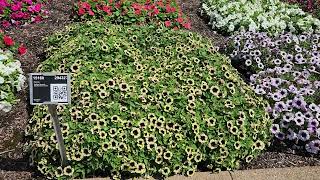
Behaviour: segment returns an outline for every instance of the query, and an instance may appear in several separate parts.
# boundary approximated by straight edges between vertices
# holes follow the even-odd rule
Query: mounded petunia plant
[[[320,87],[320,55],[319,48],[320,34],[304,34],[300,35],[282,34],[273,38],[269,37],[264,33],[257,33],[247,32],[232,36],[226,49],[226,53],[228,53],[234,62],[234,64],[244,72],[251,72],[249,81],[257,94],[264,95],[270,102],[270,107],[268,110],[274,120],[271,131],[277,139],[288,143],[293,149],[305,149],[308,153],[318,154],[320,150],[320,130],[319,126],[320,116],[320,95],[319,91]],[[241,66],[237,65],[244,64]]]
[[[269,129],[271,124],[268,114],[265,110],[268,106],[267,102],[257,96],[251,88],[243,82],[226,57],[219,54],[209,40],[191,32],[176,31],[161,27],[124,26],[88,22],[70,26],[48,39],[48,59],[38,67],[38,72],[67,72],[72,74],[72,105],[57,107],[69,163],[65,168],[60,166],[57,143],[49,114],[45,106],[36,106],[26,131],[30,139],[29,147],[32,157],[40,172],[49,178],[65,179],[79,177],[86,177],[97,172],[111,172],[113,178],[118,178],[122,175],[139,176],[155,175],[168,176],[176,174],[193,175],[200,164],[214,170],[238,168],[241,162],[249,162],[261,152],[268,144],[270,137]]]

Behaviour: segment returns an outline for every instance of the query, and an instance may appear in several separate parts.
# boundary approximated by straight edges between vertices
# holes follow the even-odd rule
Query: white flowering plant
[[[36,106],[25,134],[31,139],[28,146],[32,157],[40,172],[48,178],[64,179],[89,176],[98,172],[111,173],[115,179],[121,176],[133,176],[159,175],[165,177],[176,174],[193,175],[200,165],[214,170],[238,168],[241,162],[249,162],[260,153],[268,144],[271,134],[269,130],[271,122],[265,109],[269,105],[260,97],[256,96],[250,87],[243,82],[227,57],[220,55],[210,41],[194,33],[160,27],[124,26],[88,22],[84,24],[76,24],[49,38],[48,59],[37,68],[41,72],[67,72],[72,74],[72,104],[68,106],[58,106],[58,113],[61,124],[69,165],[62,168],[59,163],[59,153],[51,120],[46,107]]]
[[[18,101],[16,97],[16,93],[24,88],[24,84],[26,79],[21,68],[21,64],[18,60],[14,60],[12,52],[0,50],[0,111],[9,112],[12,108],[13,105]]]
[[[318,154],[320,151],[320,128],[319,124],[320,120],[320,50],[320,34],[307,34],[295,35],[287,33],[274,37],[270,37],[265,33],[244,32],[231,37],[225,48],[220,48],[230,56],[235,66],[240,69],[240,72],[251,73],[245,75],[257,94],[263,95],[270,103],[270,107],[268,111],[274,120],[271,131],[278,140],[285,142],[291,147],[295,149],[301,149],[313,154]]]
[[[233,1],[227,0],[204,0],[202,6],[202,13],[206,15],[210,20],[209,24],[214,29],[227,34],[231,34],[240,31],[268,32],[269,35],[276,35],[283,32],[301,33],[302,32],[319,32],[320,28],[320,20],[305,12],[296,5],[284,3],[279,0],[237,0]]]

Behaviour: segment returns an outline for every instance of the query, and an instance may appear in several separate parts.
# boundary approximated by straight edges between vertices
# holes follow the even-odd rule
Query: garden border
[[[320,167],[318,166],[307,166],[303,167],[297,167],[277,168],[259,169],[247,170],[227,171],[223,171],[219,173],[199,172],[195,173],[192,177],[189,178],[185,176],[179,175],[169,177],[168,180],[182,180],[186,179],[191,180],[289,180],[314,180],[319,179]],[[83,180],[110,180],[110,178],[89,178],[87,179],[80,179]],[[147,178],[137,178],[137,180],[142,180]],[[148,178],[151,180],[154,178]]]

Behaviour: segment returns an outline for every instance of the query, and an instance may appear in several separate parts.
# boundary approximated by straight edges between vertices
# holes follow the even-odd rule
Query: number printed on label
[[[55,76],[55,80],[66,80],[67,78],[67,76]]]

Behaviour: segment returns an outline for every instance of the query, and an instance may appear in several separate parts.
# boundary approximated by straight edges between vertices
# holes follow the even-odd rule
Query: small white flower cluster
[[[270,35],[276,35],[282,32],[287,31],[295,33],[306,32],[319,32],[320,28],[320,20],[312,17],[311,14],[306,13],[301,9],[298,6],[285,3],[278,0],[238,0],[234,1],[226,0],[205,0],[202,6],[202,12],[206,14],[210,19],[209,25],[214,29],[231,34],[234,32],[241,31],[266,32]]]
[[[21,64],[18,60],[14,60],[13,58],[13,54],[9,51],[4,51],[0,49],[0,111],[8,112],[12,109],[12,105],[16,103],[17,99],[16,100],[15,93],[16,91],[20,91],[23,89],[26,78],[23,74],[23,72],[21,68]]]

